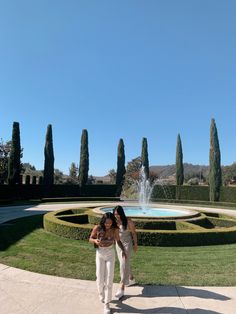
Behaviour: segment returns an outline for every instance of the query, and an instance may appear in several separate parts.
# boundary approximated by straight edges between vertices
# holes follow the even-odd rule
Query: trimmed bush
[[[138,241],[139,245],[152,246],[186,246],[223,244],[236,242],[236,219],[231,219],[227,215],[227,219],[207,216],[206,217],[203,213],[200,218],[190,219],[188,221],[170,220],[165,220],[159,221],[155,220],[151,221],[151,220],[134,219],[137,229]],[[44,228],[48,231],[64,237],[75,239],[88,240],[90,234],[94,224],[100,221],[101,216],[93,213],[91,208],[87,209],[62,210],[48,213],[44,215]],[[210,225],[212,229],[207,229]],[[162,230],[165,226],[166,230]],[[150,229],[143,229],[148,227]]]

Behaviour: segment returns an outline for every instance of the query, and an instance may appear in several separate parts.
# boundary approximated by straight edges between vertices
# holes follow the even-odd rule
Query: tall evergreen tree
[[[53,185],[54,181],[54,160],[53,143],[52,130],[52,126],[50,123],[47,127],[46,139],[45,143],[44,154],[45,159],[44,162],[44,177],[43,181],[45,186],[49,186]]]
[[[214,119],[211,120],[210,133],[210,143],[209,164],[209,197],[210,201],[219,201],[220,193],[220,188],[222,184],[221,163],[221,156],[219,144],[218,135],[216,126],[215,121]]]
[[[123,139],[120,139],[119,141],[117,155],[117,166],[116,179],[117,191],[117,195],[120,195],[122,190],[122,187],[124,182],[126,170],[125,167],[125,159],[124,144]]]
[[[88,133],[86,129],[85,128],[82,132],[81,138],[80,157],[79,174],[78,178],[79,182],[79,185],[83,188],[86,184],[88,180],[89,162],[88,140]]]
[[[183,160],[182,145],[180,135],[178,134],[177,138],[176,155],[176,185],[183,185],[184,179],[184,175]]]
[[[10,154],[8,164],[8,184],[12,185],[21,183],[20,172],[21,174],[21,153],[20,136],[20,132],[19,123],[17,122],[13,122],[12,138]]]
[[[141,158],[142,166],[144,167],[144,171],[146,176],[146,179],[149,179],[149,166],[148,151],[148,147],[147,138],[143,138],[142,141],[142,147]]]

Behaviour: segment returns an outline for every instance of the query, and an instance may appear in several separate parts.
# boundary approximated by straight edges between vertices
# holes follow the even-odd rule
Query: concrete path
[[[96,286],[96,282],[82,280],[70,279],[34,273],[18,269],[0,264],[0,314],[98,314],[103,313],[103,306],[98,299]],[[236,314],[236,287],[194,287],[172,286],[146,286],[135,286],[126,288],[126,296],[120,301],[113,300],[111,304],[112,309],[112,313],[142,313],[147,314],[151,313],[166,314]],[[15,218],[63,208],[69,208],[83,206],[96,205],[85,203],[80,204],[60,204],[40,205],[32,207],[28,206],[10,207],[0,207],[0,223]],[[119,284],[114,284],[113,293],[114,295]],[[97,206],[101,206],[100,202]],[[231,214],[234,212],[229,210]]]

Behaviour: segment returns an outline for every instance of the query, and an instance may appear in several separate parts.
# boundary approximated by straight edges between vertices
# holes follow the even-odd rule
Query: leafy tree
[[[7,141],[5,144],[1,138],[0,143],[0,184],[4,184],[7,180],[8,174],[8,162],[10,154],[11,148],[11,141]]]
[[[184,175],[184,179],[187,184],[189,180],[197,178],[199,183],[201,182],[205,182],[206,180],[206,178],[203,172],[204,171],[195,172],[191,171],[193,172],[189,172]]]
[[[194,178],[189,179],[187,183],[190,185],[199,185],[199,178],[196,177]]]
[[[108,175],[110,179],[110,183],[115,184],[116,182],[116,178],[117,174],[115,170],[114,169],[110,169],[112,170],[109,170]]]
[[[90,185],[95,183],[95,178],[91,175],[89,175],[88,178],[87,184],[91,184]]]
[[[11,143],[11,147],[8,165],[8,184],[12,185],[21,183],[21,176],[20,178],[21,170],[21,162],[22,152],[20,142],[20,132],[19,123],[17,122],[13,122],[12,139]]]
[[[78,173],[78,166],[73,162],[72,161],[69,171],[69,176],[74,179],[77,179]]]
[[[52,130],[52,126],[50,123],[47,128],[46,138],[44,152],[45,159],[44,162],[44,184],[45,186],[49,186],[53,185],[54,181],[54,160],[53,143]]]
[[[73,162],[72,162],[70,167],[69,170],[69,175],[67,179],[67,182],[65,183],[70,184],[79,184],[78,179],[78,166]]]
[[[223,166],[222,169],[222,180],[225,186],[226,185],[227,185],[231,183],[231,182],[235,182],[236,180],[236,163],[232,163],[234,164],[227,166]]]
[[[79,174],[78,178],[80,187],[84,187],[87,183],[88,179],[89,163],[89,159],[88,142],[88,133],[86,129],[85,128],[82,132],[81,140],[80,157]]]
[[[116,175],[115,182],[117,186],[117,195],[120,195],[122,190],[122,187],[124,182],[126,170],[125,167],[125,159],[124,144],[123,139],[120,139],[119,142],[118,146],[117,159],[117,170]]]
[[[156,180],[158,179],[158,174],[157,173],[153,171],[149,171],[149,180],[152,185],[155,181]]]
[[[122,194],[127,197],[136,197],[137,187],[137,182],[139,179],[140,170],[142,166],[142,162],[141,157],[137,157],[128,162],[126,169],[125,178]]]
[[[183,160],[182,145],[180,135],[178,134],[177,138],[176,155],[176,185],[183,185],[184,179],[184,175]]]
[[[54,172],[54,180],[55,184],[66,184],[67,182],[67,178],[63,173],[63,172],[58,169],[55,169]]]
[[[148,139],[144,138],[142,140],[142,147],[141,158],[142,166],[144,167],[144,171],[146,176],[146,179],[149,179],[149,167],[148,150],[148,145],[147,140]]]
[[[211,120],[210,133],[210,143],[209,164],[209,195],[210,201],[219,201],[220,193],[220,188],[222,183],[221,164],[221,157],[219,143],[217,130],[216,126],[215,121],[214,119]]]

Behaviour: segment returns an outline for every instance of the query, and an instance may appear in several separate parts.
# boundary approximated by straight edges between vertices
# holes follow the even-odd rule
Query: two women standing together
[[[120,206],[116,206],[111,214],[110,212],[104,214],[99,224],[94,227],[88,240],[96,246],[96,272],[97,284],[100,301],[104,303],[104,314],[110,314],[110,308],[109,304],[112,298],[112,288],[114,275],[115,257],[114,243],[116,243],[116,248],[120,266],[120,275],[121,279],[120,284],[120,288],[115,295],[118,300],[124,295],[124,287],[135,283],[135,281],[130,268],[130,258],[132,250],[137,251],[137,236],[134,223],[131,219],[127,218],[122,207]]]

